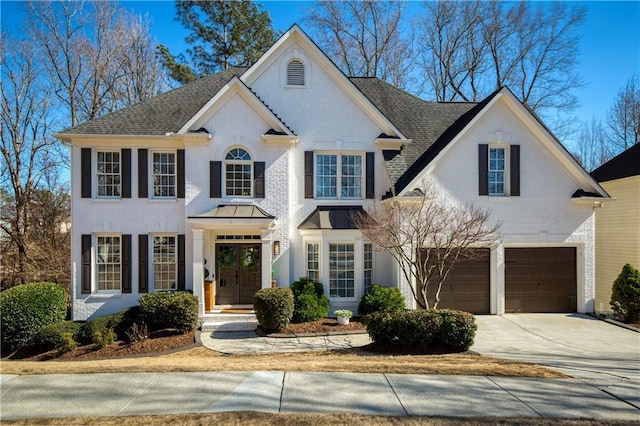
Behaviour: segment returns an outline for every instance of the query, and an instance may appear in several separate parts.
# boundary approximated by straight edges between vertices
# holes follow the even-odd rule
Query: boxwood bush
[[[125,325],[123,323],[123,312],[119,312],[114,314],[105,315],[86,321],[82,326],[78,336],[79,342],[83,344],[89,344],[94,343],[95,337],[103,334],[110,329],[115,333],[115,337],[122,339],[124,336]]]
[[[3,349],[14,350],[31,345],[36,334],[45,326],[65,319],[67,311],[67,293],[62,286],[52,283],[39,282],[21,285],[8,289],[0,294],[0,330]]]
[[[146,294],[139,299],[140,315],[153,331],[165,328],[174,328],[183,333],[187,333],[195,329],[198,324],[198,300],[194,295],[186,291],[164,291]]]
[[[392,345],[406,349],[420,351],[435,347],[445,346],[457,351],[466,351],[473,343],[477,327],[474,316],[467,312],[448,310],[415,310],[411,311],[382,311],[367,315],[367,330],[372,340],[377,343]]]
[[[83,326],[83,323],[74,321],[63,321],[50,324],[42,328],[37,334],[35,339],[35,344],[43,350],[60,349],[64,350],[72,348],[74,342],[77,344],[80,338],[80,332]]]
[[[405,310],[406,307],[404,298],[398,288],[394,287],[387,287],[376,284],[374,284],[370,290],[362,297],[358,306],[359,313],[363,316],[374,312],[387,311],[391,311],[393,312]]]
[[[293,315],[294,305],[294,297],[291,288],[266,288],[256,292],[254,296],[254,309],[260,330],[267,333],[274,332],[278,332],[285,328],[290,322]]]
[[[637,322],[640,318],[640,272],[630,264],[626,263],[623,267],[621,272],[614,282],[612,289],[611,305],[615,313],[624,317],[624,322],[631,323]]]
[[[299,280],[291,284],[291,288],[294,298],[294,310],[292,320],[293,323],[299,323],[311,321],[316,321],[327,316],[329,311],[330,304],[324,292],[324,288],[322,283],[316,282],[306,277],[301,277]]]

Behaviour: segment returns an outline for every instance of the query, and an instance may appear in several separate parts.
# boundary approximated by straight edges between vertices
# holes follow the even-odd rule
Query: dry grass
[[[398,355],[378,354],[357,350],[329,351],[294,353],[279,353],[264,355],[225,355],[203,347],[198,347],[166,355],[145,356],[141,357],[82,361],[10,361],[4,360],[0,362],[0,374],[43,374],[111,372],[183,372],[206,371],[288,371],[414,374],[473,375],[554,378],[563,378],[567,376],[540,366],[525,363],[470,354],[424,355]]]
[[[239,425],[246,426],[278,424],[280,426],[344,425],[357,426],[374,426],[391,425],[416,426],[420,425],[443,426],[465,425],[471,426],[506,425],[559,426],[608,426],[626,424],[617,421],[575,419],[577,420],[542,418],[447,418],[372,416],[352,414],[280,414],[245,412],[234,412],[230,413],[194,414],[117,417],[97,417],[50,419],[30,419],[11,421],[3,421],[2,425],[49,425],[53,426],[98,425],[103,426],[172,425],[197,426],[208,425]]]

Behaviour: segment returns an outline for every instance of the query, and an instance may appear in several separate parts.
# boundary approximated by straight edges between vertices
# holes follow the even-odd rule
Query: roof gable
[[[591,176],[599,182],[603,182],[634,176],[640,175],[640,144],[636,144],[602,165],[591,172]]]

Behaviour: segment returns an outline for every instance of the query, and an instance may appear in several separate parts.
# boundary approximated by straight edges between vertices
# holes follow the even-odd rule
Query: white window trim
[[[95,149],[93,155],[92,162],[93,160],[93,166],[92,170],[94,171],[92,177],[95,181],[95,194],[96,199],[103,200],[113,201],[122,199],[122,170],[123,166],[122,161],[122,153],[120,149]],[[120,180],[119,189],[120,195],[114,196],[99,195],[99,182],[98,175],[99,177],[98,166],[98,153],[117,153],[119,156],[119,174]]]
[[[177,168],[177,150],[151,150],[148,160],[149,180],[149,186],[148,190],[149,194],[149,200],[176,200],[177,198],[178,183]],[[157,154],[164,154],[174,154],[174,196],[155,196],[154,167],[154,155]]]
[[[502,142],[497,142],[488,144],[487,155],[487,192],[489,197],[509,197],[510,195],[510,144]],[[490,163],[491,149],[495,149],[497,148],[504,149],[504,185],[503,183],[504,193],[502,194],[492,194],[490,191],[491,186],[489,177],[491,172]]]
[[[150,264],[151,266],[149,276],[150,286],[151,292],[172,291],[177,290],[178,286],[178,239],[177,234],[169,233],[150,233],[150,243],[148,249],[148,259],[151,259]],[[175,283],[175,287],[172,289],[157,289],[155,283],[155,273],[154,250],[154,237],[175,237],[175,257],[174,270],[176,279]]]
[[[308,272],[309,272],[308,265],[309,260],[308,255],[309,255],[308,246],[310,244],[316,244],[318,248],[317,247],[318,253],[318,267],[317,272],[318,276],[316,282],[322,282],[322,276],[323,278],[322,269],[322,242],[319,240],[304,240],[305,264],[305,272],[306,276],[310,278]]]
[[[250,199],[254,198],[254,156],[245,146],[232,146],[225,151],[224,158],[222,162],[222,198],[226,200],[235,199]],[[250,169],[249,173],[250,175],[250,195],[231,195],[227,194],[227,165],[249,165]],[[250,156],[249,160],[227,160],[226,157],[233,149],[242,149]]]
[[[352,152],[346,151],[318,151],[314,152],[313,173],[314,182],[313,183],[314,199],[323,200],[362,200],[366,191],[366,173],[367,175],[365,153],[361,151],[356,151]],[[336,197],[321,197],[317,195],[317,180],[318,176],[317,171],[317,160],[318,156],[336,156]],[[361,160],[360,193],[360,197],[341,197],[342,187],[341,183],[342,173],[342,156],[359,156]]]
[[[303,51],[295,47],[282,56],[280,63],[280,71],[281,87],[288,90],[291,89],[296,90],[307,89],[312,86],[311,78],[312,68],[312,61],[305,55]],[[305,83],[303,86],[297,85],[287,85],[287,78],[288,64],[293,60],[298,60],[304,65],[304,77]]]
[[[363,291],[363,279],[364,275],[363,270],[363,246],[362,241],[351,238],[326,238],[321,247],[326,255],[323,260],[322,267],[326,274],[327,279],[323,284],[325,288],[325,294],[330,301],[337,302],[356,302],[362,297]],[[354,297],[332,297],[330,293],[330,244],[351,244],[354,248]]]
[[[365,294],[367,293],[365,281],[366,277],[365,271],[370,270],[371,272],[371,278],[370,289],[375,282],[375,255],[373,243],[368,241],[364,241],[362,245],[362,293]],[[368,245],[371,247],[371,268],[367,270],[365,263],[366,259],[365,258],[365,246]]]
[[[92,293],[103,295],[113,295],[122,293],[122,233],[97,233],[92,236],[92,253],[93,257],[92,262],[92,274],[93,278],[92,289],[93,289]],[[98,241],[100,237],[118,237],[120,246],[120,289],[116,290],[115,289],[103,290],[100,289],[99,271],[98,264],[99,248]]]

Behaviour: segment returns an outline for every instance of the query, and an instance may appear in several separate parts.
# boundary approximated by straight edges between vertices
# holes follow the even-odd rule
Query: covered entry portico
[[[193,265],[193,291],[199,302],[199,316],[205,316],[205,267],[209,273],[208,280],[213,280],[215,289],[214,305],[229,304],[251,304],[254,293],[261,288],[271,287],[271,266],[272,262],[271,235],[275,227],[276,218],[255,205],[237,205],[221,205],[204,214],[187,217],[191,228],[193,245],[192,249]]]

